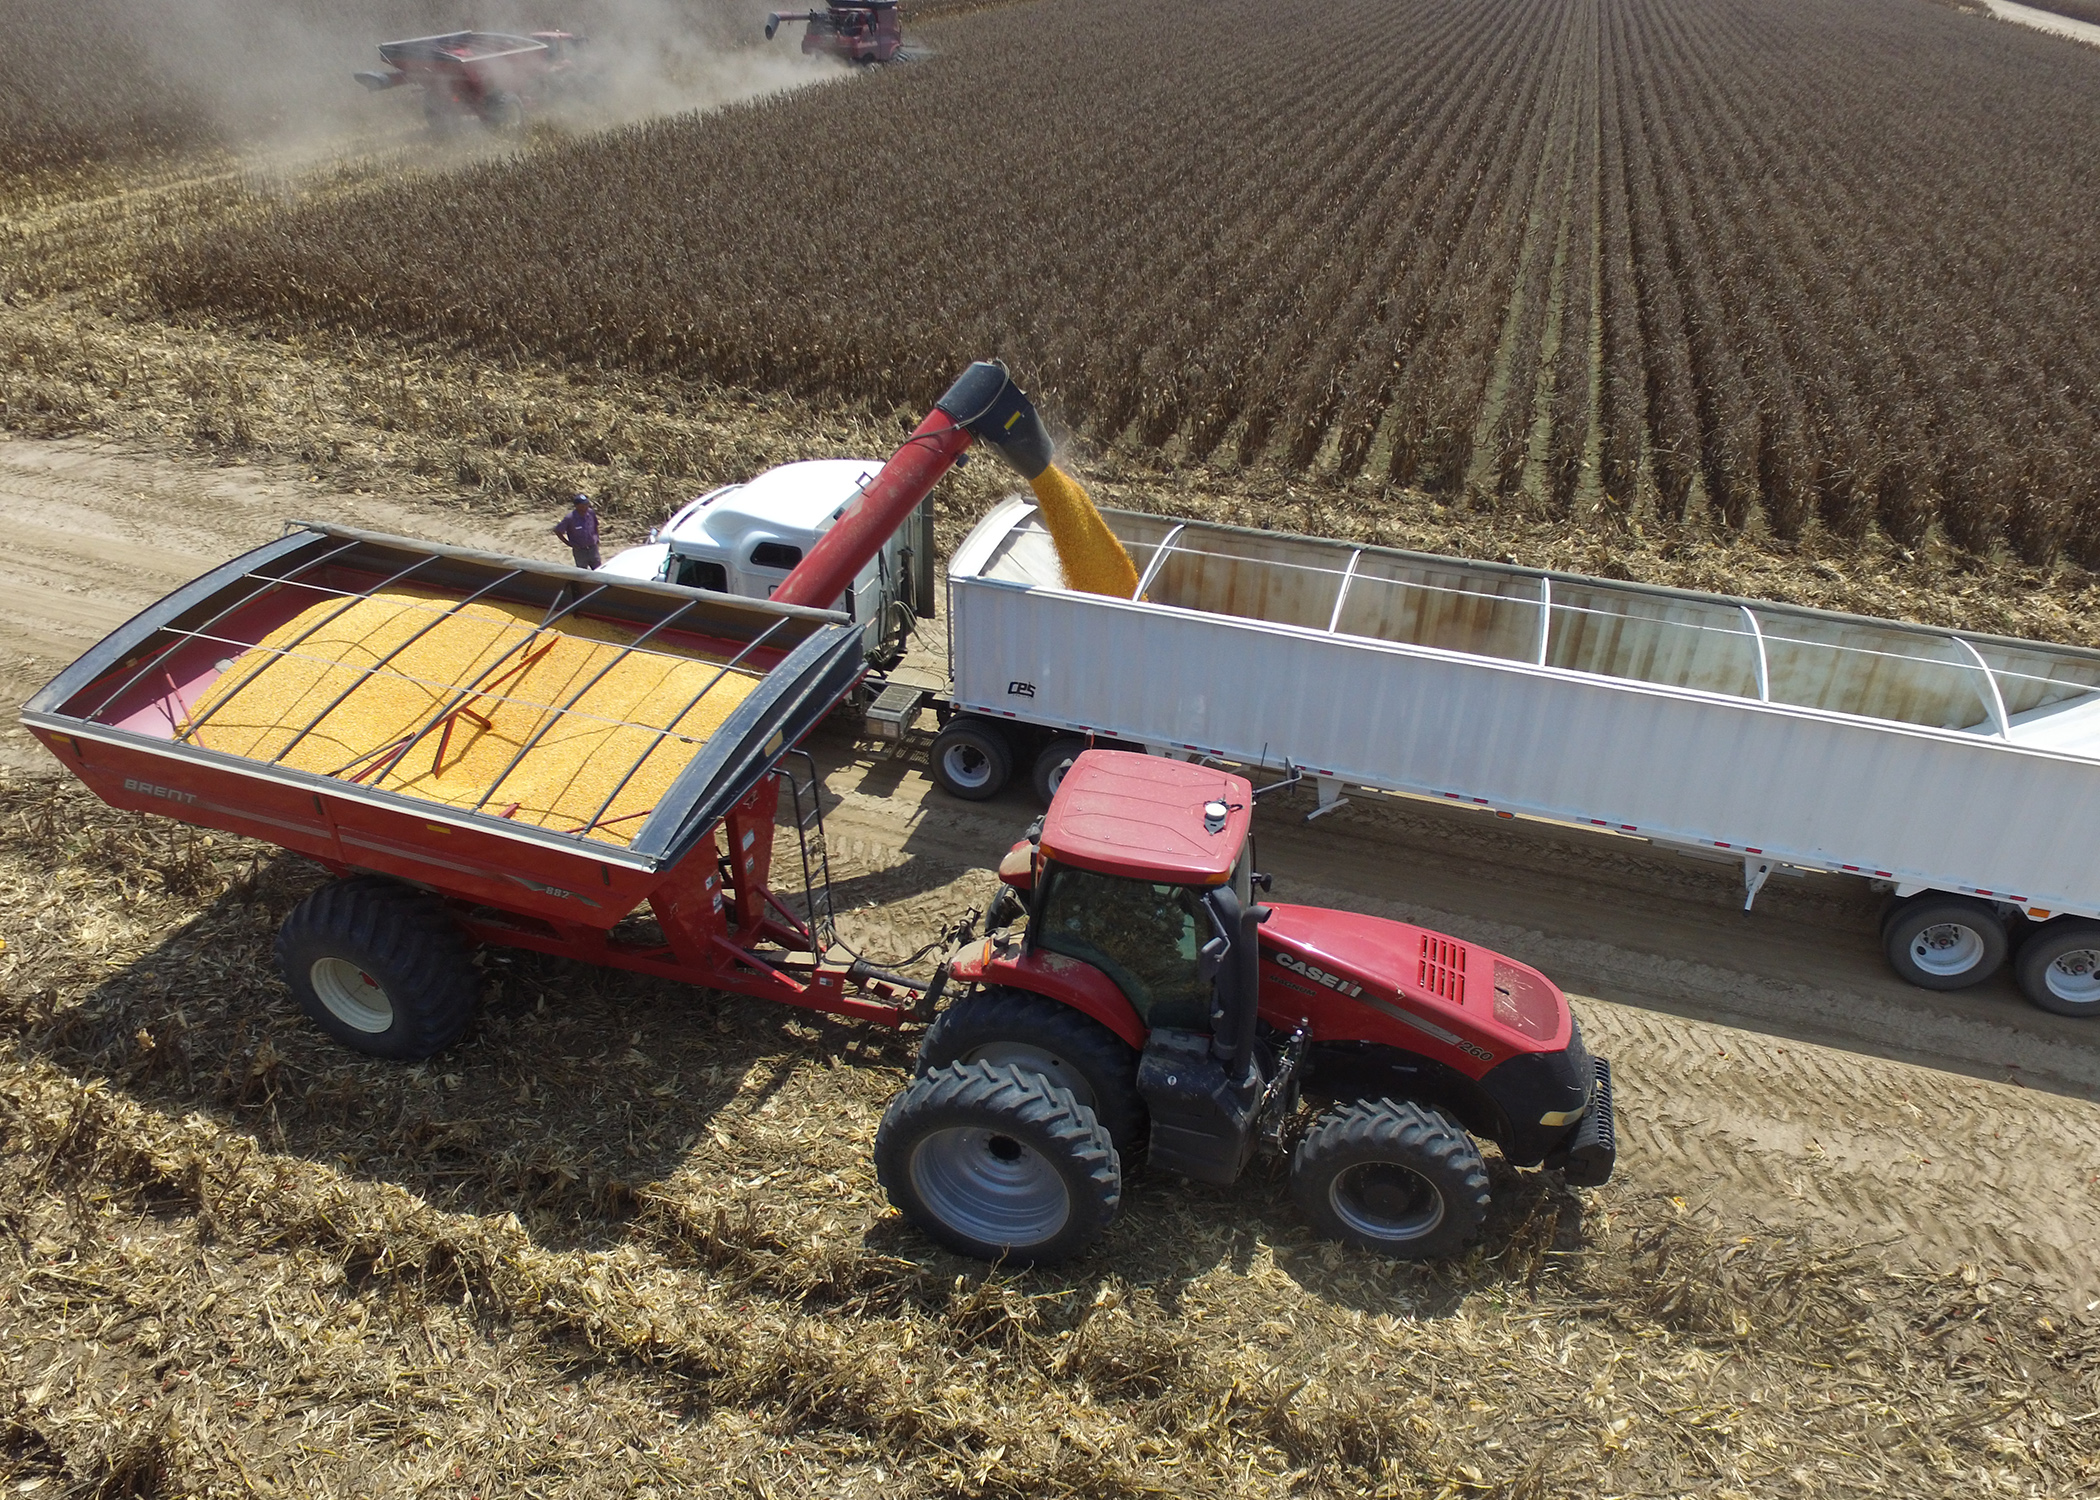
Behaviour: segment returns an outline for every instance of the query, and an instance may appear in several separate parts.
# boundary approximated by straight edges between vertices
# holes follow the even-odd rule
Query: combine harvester
[[[534,32],[526,36],[473,30],[381,43],[378,49],[388,70],[356,72],[355,80],[374,92],[410,85],[421,88],[424,117],[433,131],[446,132],[462,119],[477,118],[491,130],[506,131],[521,127],[528,113],[560,98],[587,95],[595,86],[595,78],[585,65],[586,37],[563,31]]]
[[[1231,1183],[1262,1144],[1281,1148],[1303,1085],[1333,1105],[1291,1148],[1293,1192],[1322,1231],[1398,1256],[1447,1255],[1478,1233],[1489,1199],[1477,1136],[1496,1141],[1510,1164],[1557,1167],[1576,1185],[1606,1181],[1615,1155],[1609,1067],[1587,1053],[1564,995],[1536,970],[1448,937],[1384,919],[1255,901],[1249,781],[1209,766],[1110,751],[1076,756],[1041,827],[1008,854],[985,930],[921,983],[853,959],[834,933],[813,765],[795,746],[868,672],[867,593],[924,571],[894,540],[973,439],[991,444],[1032,480],[1080,573],[1136,583],[1135,571],[1057,469],[1035,411],[996,364],[969,369],[887,464],[863,470],[765,599],[511,559],[337,527],[305,525],[177,590],[94,647],[30,701],[22,722],[107,803],[268,841],[311,858],[336,876],[291,912],[276,943],[285,980],[307,1015],[343,1043],[379,1057],[421,1059],[463,1035],[479,996],[474,944],[523,948],[891,1025],[931,1019],[916,1080],[887,1111],[875,1152],[893,1202],[955,1249],[1027,1263],[1080,1251],[1115,1214],[1124,1167],[1139,1155],[1204,1182]],[[802,875],[799,908],[770,886],[782,796]],[[746,531],[740,567],[766,543]]]
[[[765,37],[773,40],[781,23],[806,22],[801,48],[803,55],[828,56],[849,63],[888,63],[910,55],[905,53],[899,0],[836,0],[825,9],[791,13],[768,13]]]
[[[944,692],[870,681],[867,731],[897,746],[925,706],[940,715],[931,771],[954,796],[989,799],[1022,771],[1044,801],[1090,743],[1249,768],[1295,765],[1317,786],[1317,818],[1359,786],[1633,838],[1741,868],[1746,912],[1772,874],[1816,872],[1871,880],[1894,896],[1882,928],[1886,958],[1906,981],[1940,991],[1978,984],[2012,961],[2021,991],[2038,1006],[2067,1016],[2100,1016],[2100,887],[2076,811],[2100,798],[2100,652],[1740,599],[1112,510],[1098,513],[1137,569],[1131,584],[1073,583],[1052,533],[1069,503],[1042,485],[991,512],[959,546],[947,569],[949,681]],[[689,504],[648,545],[614,557],[607,568],[765,597],[878,466],[871,460],[787,465]],[[879,669],[896,660],[912,617],[934,612],[929,519],[915,515],[861,577],[852,604]]]

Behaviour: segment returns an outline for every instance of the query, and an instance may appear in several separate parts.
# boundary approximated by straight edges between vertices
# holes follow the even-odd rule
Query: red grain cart
[[[410,84],[422,88],[425,118],[433,130],[444,131],[466,117],[477,118],[492,130],[516,129],[529,111],[566,95],[587,95],[595,81],[586,65],[587,38],[564,31],[545,31],[523,35],[492,32],[462,31],[379,44],[379,52],[389,71],[362,71],[353,76],[368,89],[380,91]]]
[[[22,721],[104,801],[278,844],[351,879],[316,894],[322,909],[286,924],[289,944],[378,920],[369,964],[287,963],[289,981],[310,1016],[344,1043],[378,1056],[427,1057],[464,1032],[476,999],[466,942],[522,947],[896,1025],[918,994],[878,974],[823,960],[833,942],[810,779],[774,774],[782,759],[863,673],[861,632],[832,613],[634,581],[332,526],[306,525],[207,574],[130,621],[35,696]],[[781,781],[788,780],[806,864],[800,911],[769,888]],[[669,685],[647,720],[622,720],[599,700],[613,673],[638,669]],[[383,599],[407,617],[388,642],[345,648],[339,622]],[[340,721],[382,692],[411,710],[361,744]],[[298,679],[271,709],[283,722],[259,737],[244,698],[288,672]],[[390,997],[365,977],[405,964],[442,981]],[[534,794],[533,757],[564,754],[559,791]],[[441,646],[472,617],[481,620],[471,656]],[[548,677],[552,649],[595,653]],[[661,790],[638,809],[617,805],[644,785]],[[694,733],[710,699],[735,706]],[[653,922],[620,924],[645,903]]]

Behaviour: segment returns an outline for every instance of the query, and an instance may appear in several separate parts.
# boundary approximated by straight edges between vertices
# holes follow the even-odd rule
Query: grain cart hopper
[[[800,49],[805,55],[831,56],[850,63],[887,63],[896,59],[903,44],[901,15],[898,0],[839,0],[823,10],[768,14],[765,35],[771,41],[782,22],[801,21],[807,23]]]
[[[376,92],[412,84],[422,89],[424,117],[433,130],[446,131],[461,118],[476,117],[492,130],[512,130],[523,123],[526,113],[564,95],[588,93],[595,81],[585,65],[587,38],[565,31],[547,31],[521,35],[494,32],[462,31],[379,44],[386,71],[363,71],[353,76],[368,89]]]

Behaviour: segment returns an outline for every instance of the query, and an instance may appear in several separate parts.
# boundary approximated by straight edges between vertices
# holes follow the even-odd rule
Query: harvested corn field
[[[943,28],[939,66],[606,137],[389,195],[384,213],[352,201],[319,204],[203,237],[159,264],[151,284],[179,307],[264,315],[282,329],[408,330],[598,364],[922,409],[962,359],[996,350],[1083,434],[1173,459],[1369,478],[1540,515],[1712,519],[1793,539],[1815,529],[1916,547],[1937,532],[1971,551],[2100,560],[2095,474],[2100,185],[2089,157],[2063,146],[2088,130],[2100,87],[2089,53],[2059,40],[1911,0],[1459,3],[1411,0],[1375,26],[1303,0],[1229,0],[1202,13],[1229,47],[1158,45],[1159,12],[1100,0],[1064,0],[967,16]],[[811,168],[817,141],[866,141],[849,174]]]
[[[752,689],[758,676],[716,657],[637,646],[636,633],[577,616],[542,624],[546,611],[498,603],[466,603],[411,589],[393,588],[347,602],[327,600],[311,605],[228,665],[177,733],[214,750],[612,842],[627,842],[692,757]]]
[[[2000,1262],[1928,1269],[1685,1198],[1683,1162],[1644,1150],[1610,1189],[1579,1199],[1495,1166],[1500,1208],[1483,1251],[1443,1268],[1402,1267],[1310,1239],[1277,1177],[1257,1173],[1229,1193],[1146,1180],[1100,1255],[1061,1274],[1003,1275],[936,1253],[884,1211],[866,1143],[911,1054],[890,1034],[520,955],[491,963],[487,1018],[456,1056],[411,1070],[353,1057],[287,1020],[269,949],[278,922],[320,873],[260,848],[106,810],[79,790],[0,782],[0,903],[11,942],[0,962],[0,1203],[22,1247],[0,1272],[9,1398],[0,1471],[62,1495],[512,1493],[877,1497],[1369,1496],[2083,1494],[2100,1481],[2091,1410],[2100,1403],[2100,1345],[2090,1321]],[[862,899],[850,935],[880,953],[923,940],[984,898],[991,879],[952,835],[931,851],[897,818],[839,840],[837,872]],[[1584,1017],[1625,1056],[1638,1033],[1656,1055],[1649,1111],[1679,1065],[1712,1073],[1742,1034],[1589,1004]],[[1937,1095],[2047,1124],[2016,1091],[1948,1079]],[[1653,1138],[1740,1156],[1729,1125],[1683,1121]],[[1850,1065],[1856,1100],[1928,1075]],[[1827,1086],[1814,1071],[1764,1080],[1797,1104]],[[1812,1179],[1828,1165],[1795,1149],[1790,1169]],[[1882,1149],[1923,1142],[1891,1121]]]

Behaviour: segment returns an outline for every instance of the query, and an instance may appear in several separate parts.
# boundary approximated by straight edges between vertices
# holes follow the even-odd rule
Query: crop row
[[[1385,26],[1305,0],[1235,0],[1188,14],[1099,0],[1058,0],[974,14],[939,27],[937,59],[706,116],[659,122],[408,185],[385,199],[298,207],[171,253],[154,282],[173,303],[474,344],[907,407],[924,405],[967,358],[1006,356],[1072,428],[1191,461],[1322,469],[1554,513],[1634,506],[1792,535],[1811,525],[1917,543],[1936,524],[1961,545],[2100,561],[2099,449],[2100,166],[2078,148],[2100,90],[2085,53],[2058,40],[1907,0],[1405,0]]]

